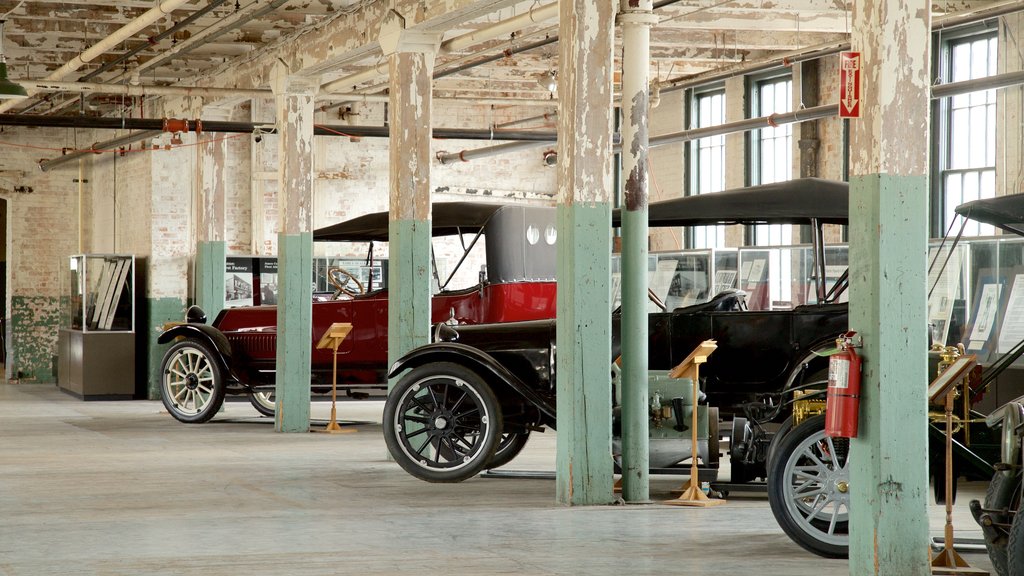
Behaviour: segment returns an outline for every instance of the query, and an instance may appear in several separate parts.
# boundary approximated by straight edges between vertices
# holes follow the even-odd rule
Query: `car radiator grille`
[[[230,335],[228,338],[233,350],[246,351],[249,355],[260,356],[276,353],[276,334],[246,334],[244,335]]]

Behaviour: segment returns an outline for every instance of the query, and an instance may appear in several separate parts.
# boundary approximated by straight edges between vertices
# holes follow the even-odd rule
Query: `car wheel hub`
[[[186,386],[188,390],[196,390],[198,387],[198,377],[193,373],[191,373],[186,376],[185,381]]]
[[[448,420],[443,416],[437,416],[434,420],[434,425],[435,429],[440,430],[444,430],[448,425]]]

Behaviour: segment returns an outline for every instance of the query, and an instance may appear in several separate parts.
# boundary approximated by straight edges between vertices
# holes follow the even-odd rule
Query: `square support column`
[[[560,39],[558,174],[558,218],[557,389],[557,426],[556,501],[569,505],[607,504],[613,501],[611,446],[611,388],[610,375],[611,323],[610,280],[612,161],[612,85],[615,3],[570,0],[560,3],[559,35]]]
[[[435,54],[440,41],[440,34],[406,30],[404,20],[397,12],[391,11],[382,23],[380,41],[383,52],[388,56],[390,76],[390,139],[389,143],[390,195],[388,301],[388,355],[389,365],[413,348],[428,343],[431,318],[431,199],[430,195],[432,76]]]
[[[854,4],[853,48],[862,53],[862,118],[852,120],[850,215],[850,328],[864,337],[859,438],[851,442],[850,575],[897,574],[908,576],[931,574],[928,557],[929,529],[927,513],[927,351],[926,299],[930,46],[930,12],[928,3],[897,0],[868,0]]]
[[[318,84],[315,80],[277,77],[275,83],[279,153],[279,199],[280,213],[278,243],[279,289],[277,310],[276,409],[275,430],[279,432],[304,432],[309,431],[312,335],[312,220],[314,96]]]
[[[195,303],[203,309],[211,320],[224,308],[225,301],[226,213],[226,179],[225,170],[227,155],[227,141],[212,134],[198,134],[197,138],[201,141],[197,149],[200,190],[196,218],[197,242],[195,264]],[[203,118],[210,118],[212,113],[206,111]]]

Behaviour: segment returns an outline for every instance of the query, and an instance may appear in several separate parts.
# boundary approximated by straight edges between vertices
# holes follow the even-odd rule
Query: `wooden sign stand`
[[[676,499],[662,502],[669,505],[705,507],[715,506],[726,503],[725,499],[711,499],[703,491],[700,486],[697,463],[698,453],[698,426],[697,401],[699,394],[699,366],[706,362],[711,353],[718,347],[714,340],[706,340],[699,345],[686,359],[670,371],[669,376],[673,378],[691,378],[693,385],[691,429],[691,465],[689,487]]]
[[[957,574],[988,575],[986,571],[971,567],[955,550],[952,520],[953,484],[956,480],[952,473],[952,440],[953,428],[952,417],[957,388],[957,384],[967,376],[976,363],[975,354],[960,357],[931,383],[928,390],[930,404],[944,403],[945,411],[945,511],[946,519],[943,549],[931,560],[932,574]]]
[[[325,429],[315,431],[327,433],[344,433],[355,432],[355,429],[343,429],[337,422],[336,416],[337,384],[337,352],[339,347],[342,342],[352,330],[352,325],[349,323],[333,323],[324,333],[317,344],[317,349],[331,349],[333,354],[332,399],[331,415],[330,420]]]

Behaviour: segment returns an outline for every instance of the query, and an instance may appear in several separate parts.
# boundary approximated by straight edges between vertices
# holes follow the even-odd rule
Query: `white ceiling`
[[[319,76],[322,84],[376,67],[380,73],[359,84],[333,87],[333,91],[379,93],[386,87],[386,69],[376,40],[381,15],[391,6],[407,17],[407,26],[441,32],[445,41],[529,12],[553,1],[475,0],[275,0],[283,4],[270,11],[271,0],[228,0],[160,41],[152,39],[208,5],[211,0],[194,0],[164,16],[58,80],[99,83],[270,89],[266,68],[276,60],[285,63],[292,72]],[[712,71],[741,62],[759,61],[784,52],[849,40],[850,0],[680,0],[655,10],[661,20],[651,34],[652,78],[667,80]],[[0,15],[6,14],[4,49],[11,79],[54,80],[53,74],[77,56],[160,3],[143,0],[0,0]],[[558,46],[556,42],[436,79],[436,97],[549,99],[550,95],[533,80],[543,70],[557,70]],[[469,47],[439,52],[435,70],[439,72],[557,35],[557,14],[550,18],[529,22],[514,33],[468,43]],[[5,112],[41,114],[104,113],[111,96],[91,95],[88,107],[80,107],[77,92],[52,92],[41,105],[36,97],[5,108]],[[933,2],[934,16],[992,5],[992,0],[951,0]],[[101,65],[113,62],[131,50],[136,53],[104,72],[89,78]]]

